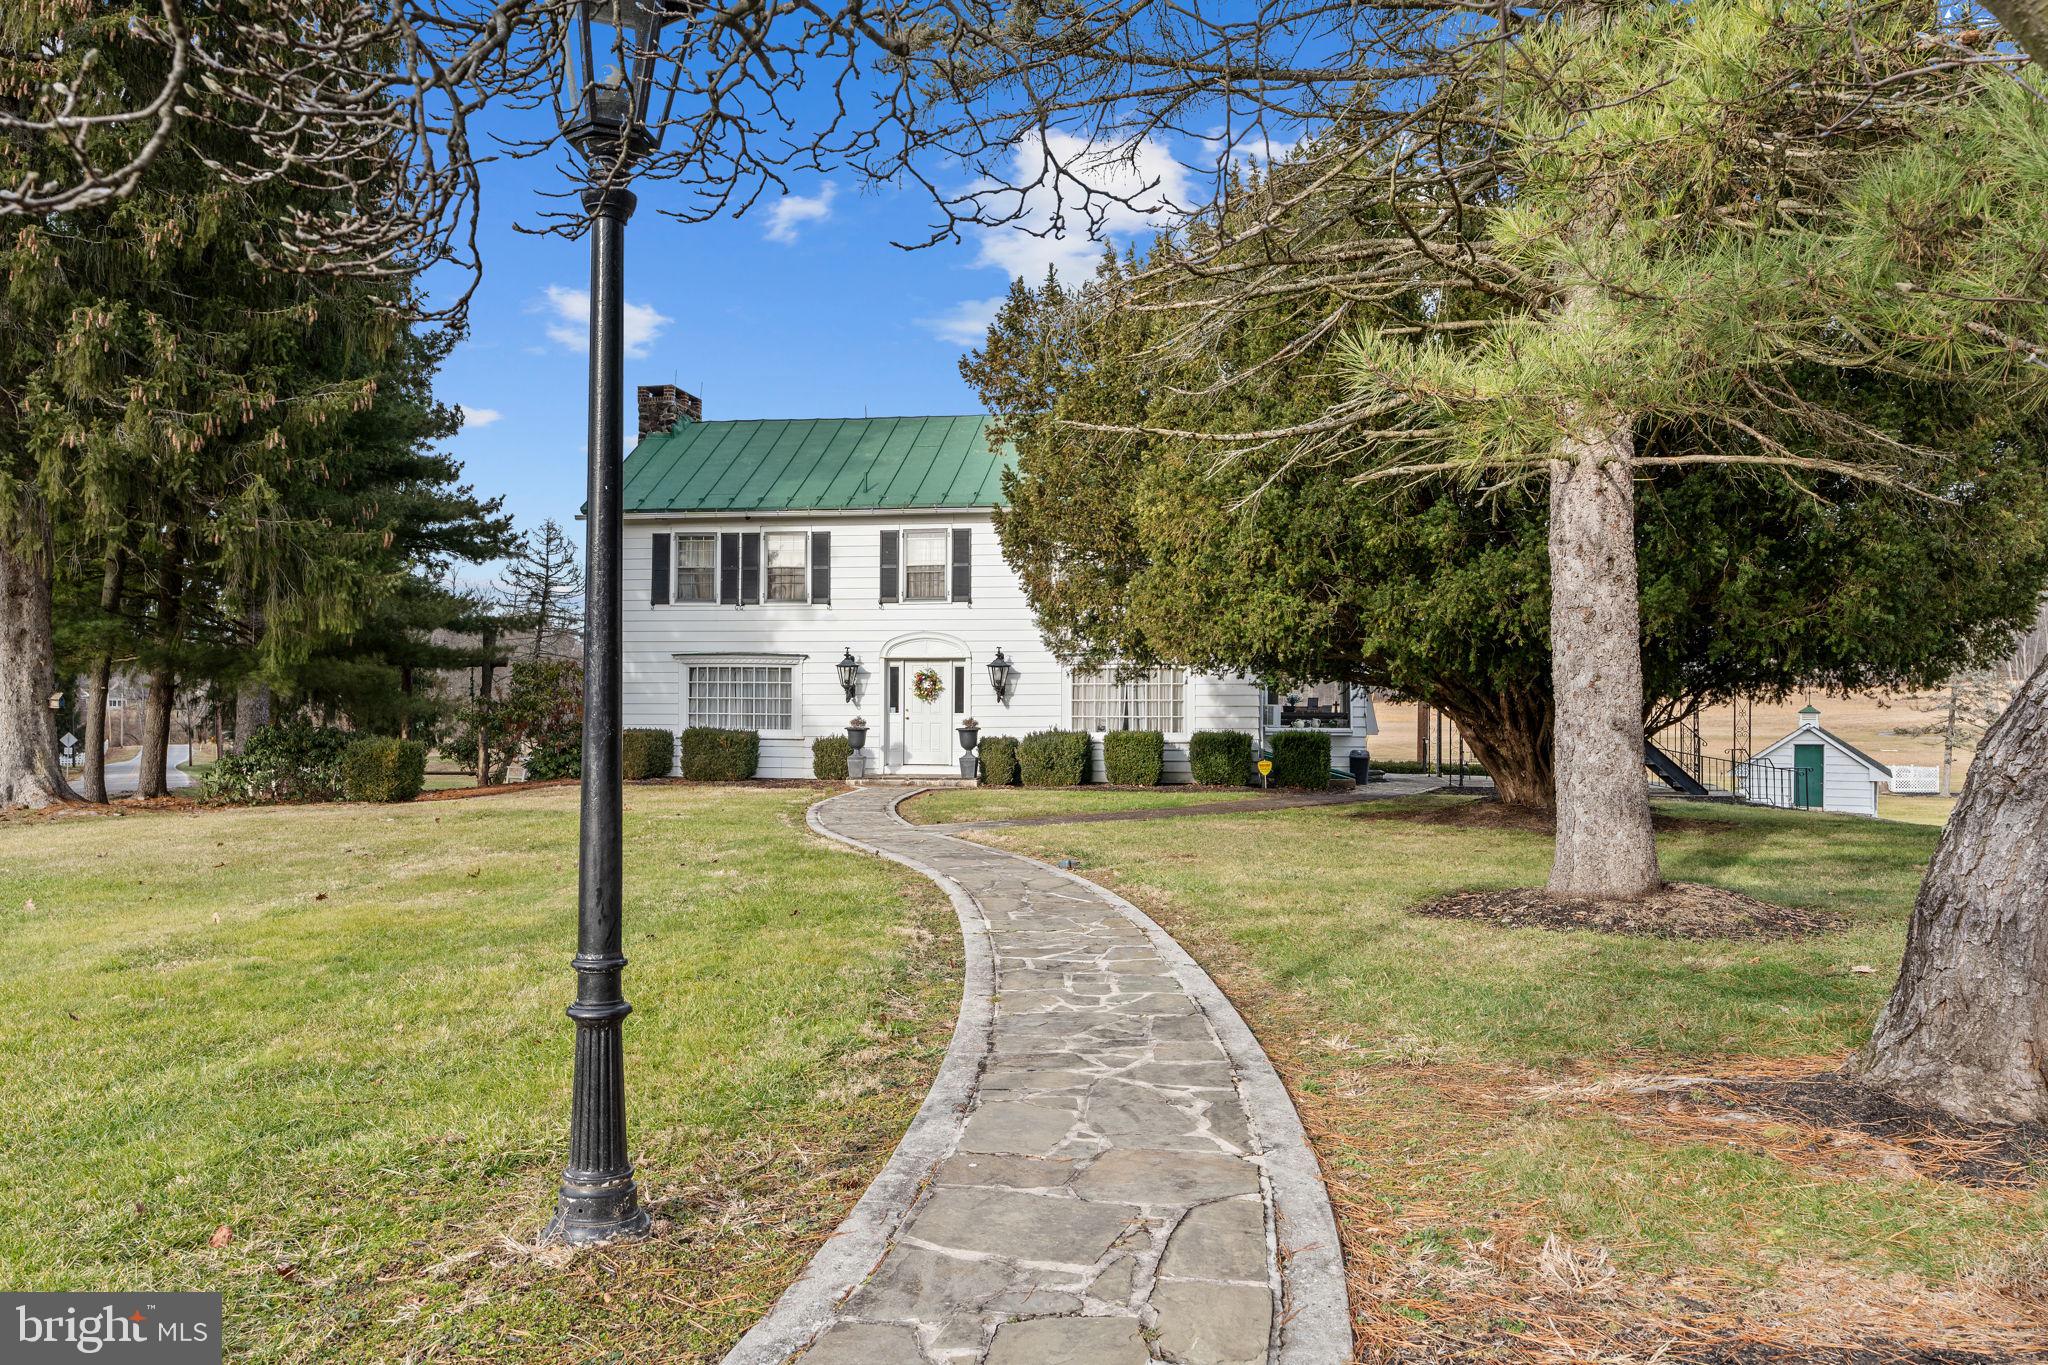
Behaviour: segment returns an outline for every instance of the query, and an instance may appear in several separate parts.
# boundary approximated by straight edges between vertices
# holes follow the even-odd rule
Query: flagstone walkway
[[[906,793],[868,788],[814,805],[810,822],[821,834],[917,868],[948,891],[963,924],[967,977],[956,1035],[933,1089],[887,1167],[798,1282],[725,1359],[732,1365],[1133,1365],[1336,1365],[1350,1358],[1349,1318],[1335,1227],[1316,1166],[1290,1101],[1256,1040],[1209,978],[1160,928],[1120,897],[1060,869],[906,824],[894,810]]]

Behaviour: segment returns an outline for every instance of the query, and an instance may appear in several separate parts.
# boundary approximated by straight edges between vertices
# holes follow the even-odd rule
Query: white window
[[[681,602],[713,602],[716,598],[716,536],[708,534],[677,534],[674,539],[676,564],[674,600]]]
[[[1351,722],[1350,685],[1343,683],[1324,683],[1291,688],[1283,694],[1276,689],[1266,690],[1266,704],[1277,713],[1272,723],[1282,727],[1327,728],[1350,728]]]
[[[904,576],[904,601],[944,601],[948,599],[947,579],[950,565],[949,550],[949,531],[942,529],[907,530],[903,534]]]
[[[808,600],[808,566],[807,551],[808,535],[803,532],[771,532],[764,535],[766,563],[766,600],[773,602],[804,602]]]
[[[1120,679],[1109,673],[1094,671],[1075,671],[1071,678],[1073,726],[1096,733],[1112,730],[1154,730],[1176,734],[1184,731],[1184,673],[1176,669],[1155,669]]]
[[[686,665],[686,725],[789,733],[795,729],[795,665],[787,663],[725,663]]]

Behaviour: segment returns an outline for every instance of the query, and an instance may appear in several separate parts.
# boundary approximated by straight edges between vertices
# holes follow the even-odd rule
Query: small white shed
[[[1891,781],[1891,770],[1820,726],[1818,709],[1810,705],[1800,710],[1800,725],[1794,732],[1755,752],[1752,760],[1751,801],[1775,806],[1870,816],[1877,816],[1879,784]]]

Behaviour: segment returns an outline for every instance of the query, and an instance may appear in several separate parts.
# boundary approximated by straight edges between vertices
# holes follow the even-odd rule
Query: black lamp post
[[[1009,700],[1016,670],[1014,664],[1006,658],[1002,649],[998,648],[994,657],[988,664],[988,671],[993,692],[999,702],[1007,704]]]
[[[647,121],[666,0],[578,0],[562,33],[561,130],[588,167],[589,185],[581,199],[591,218],[590,356],[588,402],[585,676],[579,862],[579,907],[576,999],[567,1012],[576,1025],[569,1155],[547,1239],[579,1245],[644,1234],[651,1220],[640,1200],[627,1150],[621,1022],[631,1010],[622,993],[621,865],[622,861],[621,650],[623,231],[636,200],[623,186],[634,162],[659,146],[660,124]]]

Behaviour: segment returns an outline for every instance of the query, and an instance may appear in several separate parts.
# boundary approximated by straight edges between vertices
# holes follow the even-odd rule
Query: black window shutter
[[[818,604],[829,604],[831,597],[831,561],[830,557],[831,533],[827,531],[813,531],[811,535],[811,600]]]
[[[959,527],[952,530],[951,596],[954,601],[971,602],[972,594],[971,550],[972,538],[971,528]]]
[[[652,565],[650,589],[650,605],[661,605],[669,603],[671,592],[671,536],[667,533],[657,533],[652,536]]]
[[[758,604],[761,600],[761,558],[762,540],[760,532],[749,532],[741,535],[741,599],[744,604]]]
[[[725,532],[720,534],[720,579],[719,600],[721,604],[738,605],[741,600],[740,588],[741,566],[741,537],[739,533]]]
[[[899,565],[900,533],[895,530],[883,530],[880,534],[880,572],[879,601],[886,603],[899,601],[900,570]]]

